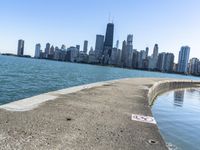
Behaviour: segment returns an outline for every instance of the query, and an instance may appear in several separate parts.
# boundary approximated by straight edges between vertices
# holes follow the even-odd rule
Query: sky
[[[96,34],[101,34],[105,35],[106,29],[106,24],[109,22],[113,22],[115,26],[114,43],[119,39],[121,45],[122,41],[126,39],[128,34],[133,34],[133,48],[139,50],[144,50],[148,45],[151,54],[155,43],[158,43],[159,47],[159,52],[171,52],[175,54],[175,58],[177,62],[179,47],[187,45],[191,47],[191,52],[190,57],[195,57],[200,58],[200,8],[200,0],[19,0],[0,0],[0,53],[17,53],[17,43],[19,39],[25,39],[25,54],[34,56],[35,46],[36,43],[41,43],[43,51],[47,42],[50,42],[52,45],[61,47],[62,43],[68,47],[77,45],[81,45],[82,50],[84,40],[89,40],[89,46],[95,47],[95,42]]]

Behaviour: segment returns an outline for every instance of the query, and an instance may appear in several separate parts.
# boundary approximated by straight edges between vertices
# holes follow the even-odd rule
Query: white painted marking
[[[154,118],[155,117],[141,115],[137,114],[132,114],[131,120],[132,119],[134,121],[142,122],[147,123],[156,124],[156,122]]]

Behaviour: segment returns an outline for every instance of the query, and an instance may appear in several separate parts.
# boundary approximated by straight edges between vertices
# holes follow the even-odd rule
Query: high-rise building
[[[54,55],[55,51],[55,49],[53,45],[52,45],[50,49],[50,55]]]
[[[96,35],[95,51],[95,56],[96,54],[97,59],[100,59],[103,54],[104,39],[104,36],[102,35]]]
[[[95,50],[94,52],[93,47],[91,47],[89,53],[88,63],[95,64],[99,62],[96,58],[95,54]]]
[[[113,65],[117,65],[117,62],[118,50],[117,48],[113,48],[112,51],[111,57],[109,63],[109,64]]]
[[[47,43],[45,49],[45,58],[48,58],[48,56],[50,53],[50,43]]]
[[[144,69],[143,62],[146,58],[146,51],[145,50],[141,50],[139,53],[138,58],[138,68],[143,69]]]
[[[127,60],[126,55],[127,51],[125,50],[127,50],[126,45],[127,45],[125,39],[122,44],[122,52],[121,61],[121,65],[122,67],[126,67],[126,58]]]
[[[156,70],[157,69],[157,65],[158,57],[154,58],[152,57],[149,58],[148,69],[151,70]]]
[[[121,66],[121,57],[122,51],[119,49],[118,48],[117,55],[117,66]]]
[[[155,44],[154,47],[152,56],[149,58],[148,69],[151,70],[156,70],[157,68],[158,54],[158,49],[159,51],[158,44]]]
[[[86,39],[84,42],[83,51],[86,55],[87,54],[88,48],[88,41]]]
[[[41,45],[40,44],[36,44],[35,49],[35,58],[40,58]]]
[[[115,48],[119,49],[119,40],[117,40],[116,43]]]
[[[158,44],[156,44],[154,45],[153,54],[153,58],[154,58],[158,57],[158,53],[159,47],[158,49]]]
[[[60,55],[61,51],[56,45],[55,49],[54,58],[56,60],[60,60]],[[61,47],[62,49],[62,46]]]
[[[19,41],[18,39],[18,46],[17,55],[19,56],[23,56],[24,54],[24,40],[20,39]]]
[[[148,57],[149,51],[149,47],[146,47],[146,59]]]
[[[103,59],[103,64],[108,64],[109,59],[111,56],[113,45],[114,29],[114,24],[112,23],[108,23],[107,26],[105,39],[103,51],[104,58]]]
[[[190,52],[190,47],[188,46],[182,46],[180,52],[179,52],[178,67],[178,72],[181,73],[187,73],[188,68],[188,64]]]
[[[73,62],[77,62],[78,58],[79,50],[75,47],[69,47],[67,50],[67,52],[69,56],[68,61]]]
[[[126,53],[126,67],[131,68],[132,66],[132,62],[133,48],[133,35],[129,34],[127,37]]]
[[[166,72],[173,72],[174,62],[174,54],[172,53],[166,53],[165,57],[164,70]]]
[[[166,54],[164,51],[162,54],[161,52],[158,56],[157,67],[158,70],[163,72],[164,71],[164,67],[165,63]]]
[[[192,58],[191,60],[190,58],[189,72],[190,74],[197,75],[199,74],[198,69],[199,63],[199,59],[197,58]]]
[[[66,50],[66,46],[63,44],[62,43],[61,50],[65,50],[64,51]]]
[[[132,48],[130,48],[131,50],[133,47],[133,35],[129,34],[127,37],[127,46]]]
[[[80,45],[76,45],[77,50],[80,51]]]
[[[132,63],[132,67],[134,68],[138,68],[138,61],[140,54],[136,49],[133,49]]]
[[[160,53],[158,56],[157,66],[157,70],[164,72],[171,72],[173,71],[174,61],[174,54],[172,53],[167,53],[163,52],[164,53]]]
[[[55,49],[53,45],[50,47],[49,53],[47,57],[49,59],[54,59],[55,51]]]

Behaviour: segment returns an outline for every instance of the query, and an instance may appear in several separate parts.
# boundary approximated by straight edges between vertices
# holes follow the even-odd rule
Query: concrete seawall
[[[183,88],[200,87],[200,83],[199,81],[185,80],[176,80],[170,79],[172,80],[157,81],[159,82],[154,83],[152,87],[149,90],[147,98],[148,98],[149,105],[152,105],[157,96],[165,92],[177,89]]]
[[[92,149],[102,150],[106,149],[111,150],[121,149],[126,150],[132,149],[141,150],[166,150],[167,148],[165,143],[160,134],[157,126],[153,119],[150,105],[151,105],[156,97],[160,94],[167,91],[179,88],[200,87],[200,82],[185,80],[162,79],[156,78],[134,78],[132,79],[125,79],[106,82],[97,83],[70,88],[44,94],[12,103],[0,106],[0,149],[40,149],[44,150],[55,149],[70,149],[80,150],[85,149],[94,150]]]

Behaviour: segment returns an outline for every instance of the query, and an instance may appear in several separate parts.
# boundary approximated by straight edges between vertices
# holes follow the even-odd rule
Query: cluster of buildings
[[[133,35],[131,34],[128,35],[126,40],[123,41],[121,50],[119,47],[119,41],[117,41],[115,45],[113,44],[114,30],[114,24],[108,22],[105,36],[100,34],[96,35],[96,39],[95,48],[90,48],[88,53],[88,41],[85,39],[83,47],[81,50],[80,45],[72,46],[68,48],[64,45],[60,47],[55,47],[49,43],[47,43],[45,49],[41,51],[41,44],[36,44],[35,49],[35,58],[42,59],[49,59],[53,60],[73,62],[82,63],[96,64],[103,65],[107,65],[126,68],[147,70],[164,72],[185,74],[200,75],[200,60],[196,58],[189,60],[190,50],[190,46],[182,46],[179,53],[178,64],[174,63],[174,59],[175,57],[173,53],[164,53],[166,52],[159,53],[159,48],[158,44],[155,44],[153,50],[153,54],[149,56],[149,47],[147,47],[143,50],[138,51],[138,50],[133,48]],[[24,48],[24,41],[19,39],[18,43],[18,47],[17,56],[23,56]]]

